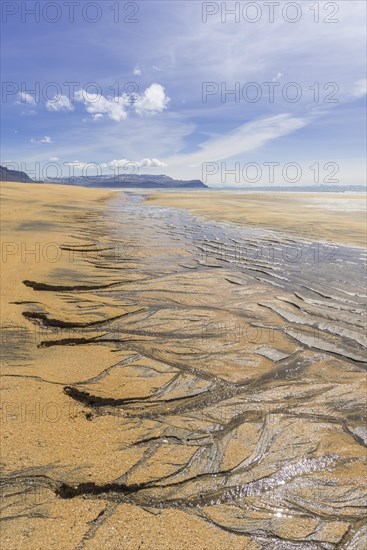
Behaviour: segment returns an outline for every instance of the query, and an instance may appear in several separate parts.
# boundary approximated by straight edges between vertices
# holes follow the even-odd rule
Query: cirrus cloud
[[[192,166],[198,166],[203,163],[227,159],[231,157],[259,149],[270,142],[299,130],[310,123],[310,119],[303,117],[293,117],[288,113],[283,113],[275,116],[262,118],[245,123],[229,132],[223,135],[215,136],[201,143],[196,150],[190,153],[178,155],[169,158],[169,164]]]

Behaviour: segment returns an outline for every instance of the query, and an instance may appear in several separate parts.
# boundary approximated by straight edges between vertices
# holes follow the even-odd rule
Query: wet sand
[[[225,221],[243,225],[259,226],[284,232],[291,236],[311,240],[322,240],[354,246],[366,247],[366,195],[359,194],[303,193],[260,193],[256,194],[210,190],[210,191],[181,192],[177,191],[148,194],[147,203],[176,208],[186,208],[195,214],[219,221]]]
[[[365,252],[358,248],[309,241],[299,219],[287,210],[288,229],[281,233],[269,206],[268,219],[239,227],[209,221],[175,208],[157,207],[172,200],[168,195],[154,195],[154,207],[135,193],[112,193],[105,190],[2,183],[2,342],[2,544],[8,549],[188,549],[361,549],[365,547],[365,454],[366,434],[365,335]],[[335,243],[352,242],[360,232],[359,220],[349,229],[343,224],[343,238]],[[330,219],[320,238],[339,234]],[[208,217],[224,220],[222,212]],[[236,217],[232,206],[231,221]]]

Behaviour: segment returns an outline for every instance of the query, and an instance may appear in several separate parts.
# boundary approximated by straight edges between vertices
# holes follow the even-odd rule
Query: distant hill
[[[131,188],[135,187],[144,188],[206,188],[202,181],[198,180],[177,180],[165,175],[139,174],[126,175],[122,174],[115,176],[108,175],[92,176],[76,176],[71,178],[65,177],[50,179],[48,183],[58,183],[91,187],[126,188]]]
[[[14,170],[9,170],[8,168],[0,166],[0,181],[11,182],[19,182],[30,183],[33,181],[25,172]]]

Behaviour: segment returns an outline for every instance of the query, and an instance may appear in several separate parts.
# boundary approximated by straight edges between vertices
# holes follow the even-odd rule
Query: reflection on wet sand
[[[28,298],[17,301],[24,320],[22,344],[14,347],[14,326],[5,349],[4,386],[10,394],[37,395],[33,402],[61,404],[67,414],[39,454],[29,445],[30,460],[11,465],[5,452],[5,473],[2,480],[9,541],[27,525],[39,529],[19,538],[17,548],[35,548],[48,529],[42,522],[68,526],[73,533],[67,548],[186,548],[193,539],[195,548],[358,549],[365,548],[365,459],[366,431],[364,251],[346,246],[289,239],[278,232],[205,221],[183,211],[148,205],[131,193],[111,199],[103,208],[70,214],[73,236],[59,247],[73,255],[73,264],[56,264],[33,280],[30,276],[22,282]],[[34,418],[25,417],[23,424],[6,422],[7,431],[33,430]],[[83,516],[75,528],[75,502]],[[134,526],[136,516],[147,523]]]

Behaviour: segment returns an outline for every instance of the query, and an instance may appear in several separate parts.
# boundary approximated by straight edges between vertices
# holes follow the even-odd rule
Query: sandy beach
[[[57,185],[1,183],[2,252],[1,291],[2,360],[1,375],[2,440],[1,445],[3,512],[2,545],[9,550],[55,548],[71,549],[198,550],[289,548],[362,549],[364,538],[366,407],[364,311],[364,216],[359,196],[327,197],[333,208],[325,208],[320,222],[318,196],[243,195],[190,192],[140,194]],[[310,241],[332,243],[330,248],[311,246]],[[349,208],[340,208],[342,200],[349,201]]]

